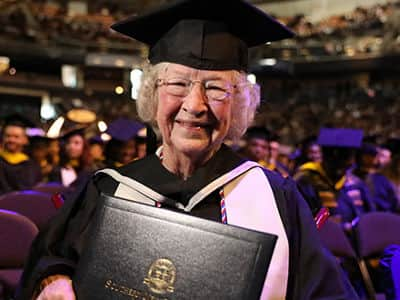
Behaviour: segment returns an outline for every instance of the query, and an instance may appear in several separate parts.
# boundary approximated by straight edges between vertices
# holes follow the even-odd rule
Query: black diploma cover
[[[259,299],[276,241],[277,236],[228,225],[164,209],[146,205],[114,197],[102,195],[99,201],[103,201],[95,215],[90,239],[80,259],[73,281],[78,300],[137,299],[247,299]]]

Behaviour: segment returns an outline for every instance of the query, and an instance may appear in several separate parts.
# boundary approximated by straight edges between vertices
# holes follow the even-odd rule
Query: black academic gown
[[[289,273],[287,299],[357,299],[357,296],[343,275],[335,259],[326,252],[321,246],[311,214],[309,209],[295,187],[295,183],[291,180],[282,178],[279,174],[266,170],[265,173],[271,184],[289,241]],[[106,175],[99,174],[93,178],[82,192],[74,199],[67,200],[59,216],[52,221],[46,229],[41,232],[35,241],[16,295],[17,299],[30,299],[34,290],[42,279],[52,274],[64,274],[73,276],[76,265],[81,253],[85,250],[91,219],[95,211],[99,192],[113,194],[119,184]],[[184,204],[200,189],[208,183],[239,165],[243,160],[239,157],[226,146],[222,146],[215,156],[185,181],[165,170],[157,156],[151,155],[141,160],[135,161],[117,170],[122,174],[135,179],[167,197],[178,201]],[[220,199],[217,191],[210,195],[194,208],[191,214],[204,218],[220,221]]]
[[[42,180],[42,177],[40,167],[36,162],[30,159],[25,160],[18,163],[11,163],[4,159],[5,158],[0,157],[0,195],[13,191],[23,190],[31,188]]]

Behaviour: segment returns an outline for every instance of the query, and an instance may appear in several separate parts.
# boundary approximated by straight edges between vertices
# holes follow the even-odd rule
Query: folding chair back
[[[359,257],[359,264],[367,290],[370,299],[376,299],[376,291],[381,292],[382,284],[379,279],[380,277],[378,265],[379,259],[382,255],[386,247],[392,244],[400,244],[400,216],[389,212],[372,212],[360,216],[359,220],[353,229],[357,253]]]
[[[42,229],[49,220],[52,217],[56,214],[57,210],[53,202],[50,194],[34,191],[29,190],[25,191],[12,192],[5,194],[0,197],[0,209],[6,209],[12,211],[17,212],[27,217],[36,224],[39,229]]]
[[[350,258],[356,259],[356,254],[354,249],[349,239],[340,224],[328,219],[324,225],[318,230],[319,235],[324,246],[329,250],[337,257],[341,257]]]
[[[357,244],[357,249],[360,256],[364,258],[376,256],[380,256],[383,252],[385,248],[391,244],[400,244],[400,215],[387,212],[373,212],[362,215],[359,220],[359,221],[354,228]]]
[[[0,252],[0,280],[2,287],[3,297],[12,295],[18,283],[23,270],[24,263],[29,253],[31,244],[38,232],[38,229],[34,223],[26,217],[15,212],[0,209],[0,239],[1,243]]]
[[[66,187],[60,183],[56,182],[49,182],[45,183],[41,183],[32,188],[32,189],[36,191],[50,194],[61,193],[62,193],[69,190],[69,189],[70,188]]]

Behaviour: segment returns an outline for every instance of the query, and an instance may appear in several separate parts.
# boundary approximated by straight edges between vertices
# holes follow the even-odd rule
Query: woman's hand
[[[75,294],[72,285],[72,280],[68,276],[58,275],[54,275],[56,276],[51,276],[47,278],[43,281],[41,285],[44,286],[36,300],[76,300]]]

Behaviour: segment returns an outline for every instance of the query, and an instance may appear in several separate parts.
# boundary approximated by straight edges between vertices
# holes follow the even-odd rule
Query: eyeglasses
[[[166,92],[170,95],[183,98],[189,95],[195,83],[200,83],[205,93],[205,95],[208,101],[217,102],[223,102],[227,97],[231,95],[233,90],[237,86],[223,80],[209,80],[205,81],[197,80],[191,80],[183,78],[171,78],[169,79],[157,79],[156,84],[157,87],[162,86],[166,86]]]

